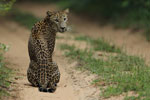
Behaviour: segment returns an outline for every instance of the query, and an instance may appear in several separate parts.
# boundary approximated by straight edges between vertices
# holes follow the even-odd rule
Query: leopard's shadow
[[[24,85],[28,87],[32,87],[36,88],[36,87],[29,83],[25,83]]]

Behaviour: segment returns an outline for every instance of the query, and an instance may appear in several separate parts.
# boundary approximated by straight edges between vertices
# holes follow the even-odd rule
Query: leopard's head
[[[67,31],[68,16],[69,10],[69,9],[65,9],[67,10],[54,12],[48,11],[47,12],[47,17],[53,24],[53,28],[57,31],[62,33],[66,31]]]

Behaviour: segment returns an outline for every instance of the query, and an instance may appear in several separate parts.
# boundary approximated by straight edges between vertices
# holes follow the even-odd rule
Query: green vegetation
[[[78,66],[89,70],[93,73],[97,74],[99,77],[99,79],[95,80],[94,83],[97,84],[103,82],[104,82],[107,87],[108,88],[104,88],[103,85],[101,85],[99,84],[102,89],[102,96],[106,98],[108,98],[112,96],[115,96],[132,91],[136,94],[138,94],[137,96],[125,97],[125,100],[141,100],[141,99],[145,100],[149,100],[150,98],[150,67],[149,67],[145,64],[144,59],[140,58],[136,56],[130,56],[120,51],[115,55],[114,55],[110,53],[115,49],[110,47],[112,46],[107,43],[107,47],[110,49],[105,48],[105,49],[96,49],[94,49],[98,47],[92,46],[94,47],[89,50],[85,50],[77,49],[73,44],[72,46],[65,44],[61,44],[60,48],[63,50],[65,50],[65,56],[78,61],[78,62],[80,66]],[[105,51],[111,54],[109,55],[110,56],[105,56],[105,60],[102,56],[98,60],[97,58],[93,56],[95,54],[96,50],[104,51],[107,50]],[[92,43],[91,44],[91,45],[95,44],[91,41],[88,41],[91,39],[86,37],[81,36],[83,37],[78,37],[74,39],[79,40],[84,40]],[[105,45],[106,43],[105,42],[101,42],[105,44],[102,45]],[[101,39],[96,40],[99,41],[101,41]]]
[[[128,96],[130,97],[126,97],[125,100],[140,100],[140,98],[133,96]],[[148,99],[143,99],[146,100],[150,100]]]
[[[13,9],[11,13],[11,19],[19,23],[29,29],[31,29],[34,24],[38,21],[40,20],[40,19],[29,13],[24,13],[18,10],[14,9]]]
[[[94,48],[97,52],[98,51],[101,50],[99,51],[112,52],[121,53],[121,49],[116,47],[113,45],[111,45],[107,42],[100,38],[98,39],[94,39],[90,38],[87,36],[78,36],[80,37],[76,37],[75,40],[85,41],[90,43]]]
[[[43,4],[48,3],[57,2],[59,0],[24,0],[27,1],[32,2],[43,3]]]
[[[5,0],[0,0],[0,15],[3,15],[7,12],[12,8],[12,6],[16,0],[9,0],[11,1]]]
[[[150,0],[135,0],[137,1],[129,0],[118,0],[114,2],[113,0],[59,0],[58,4],[63,8],[68,8],[68,7],[73,11],[80,13],[85,13],[95,18],[103,19],[101,21],[101,22],[105,20],[105,22],[111,23],[110,22],[114,24],[118,27],[129,28],[129,27],[135,29],[135,30],[140,29],[144,29],[147,36],[148,36],[147,39],[150,40],[150,31],[149,29],[150,25],[149,21],[150,15]],[[79,5],[78,6],[78,7],[75,6]]]
[[[5,96],[9,95],[8,91],[9,85],[10,87],[10,82],[9,81],[11,73],[11,69],[7,68],[5,65],[4,60],[3,62],[4,56],[3,58],[3,53],[8,50],[8,47],[5,45],[0,43],[0,99],[4,96]]]

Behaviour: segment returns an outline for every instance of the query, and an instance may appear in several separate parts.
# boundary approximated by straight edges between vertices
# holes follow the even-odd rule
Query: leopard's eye
[[[60,21],[58,19],[54,19],[56,20],[54,21],[58,23]]]

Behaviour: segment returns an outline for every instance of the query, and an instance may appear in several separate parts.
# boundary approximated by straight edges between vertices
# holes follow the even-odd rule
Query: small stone
[[[16,77],[15,76],[15,80],[18,80],[20,78]]]

